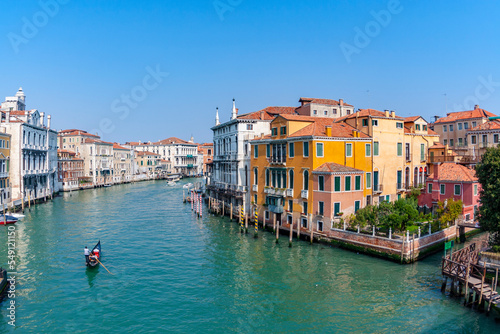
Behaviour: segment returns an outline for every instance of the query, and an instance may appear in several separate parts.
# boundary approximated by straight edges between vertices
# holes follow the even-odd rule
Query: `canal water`
[[[31,208],[24,220],[16,224],[16,273],[16,329],[8,324],[8,298],[1,303],[0,332],[33,333],[55,332],[59,333],[166,332],[172,333],[273,332],[412,332],[416,333],[497,332],[500,327],[490,318],[462,306],[459,301],[441,293],[440,253],[415,264],[403,266],[386,261],[323,245],[296,242],[289,248],[286,236],[276,245],[273,234],[260,232],[256,240],[252,233],[240,235],[237,224],[228,219],[206,215],[201,219],[196,219],[188,205],[182,204],[182,186],[168,187],[165,182],[145,182],[63,194],[51,202]],[[93,247],[99,239],[102,244],[102,261],[112,274],[102,267],[90,269],[84,266],[83,246]],[[0,226],[0,265],[7,266],[7,228]]]

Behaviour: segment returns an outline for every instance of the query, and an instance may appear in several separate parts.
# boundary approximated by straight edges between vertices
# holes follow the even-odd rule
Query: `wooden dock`
[[[487,283],[487,268],[478,264],[479,251],[474,243],[442,258],[442,270],[443,280],[442,291],[446,291],[447,281],[449,277],[451,280],[451,285],[450,290],[452,295],[461,296],[465,286],[465,298],[464,305],[473,307],[474,306],[481,310],[485,310],[489,313],[492,307],[496,308],[500,306],[500,296],[496,291],[498,280],[498,268],[495,275],[491,280],[491,285]]]

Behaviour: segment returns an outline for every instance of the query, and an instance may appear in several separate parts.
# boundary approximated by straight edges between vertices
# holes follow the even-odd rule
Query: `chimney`
[[[385,116],[385,117],[389,117],[389,110],[384,110]]]
[[[396,116],[395,111],[391,111],[390,114],[392,118],[395,118]]]
[[[342,106],[343,106],[344,102],[343,99],[339,99],[339,105]]]
[[[434,178],[435,180],[439,178],[439,168],[441,163],[438,163],[434,165]]]
[[[50,129],[51,123],[51,115],[47,115],[47,128]]]
[[[436,116],[438,115],[434,116],[435,120],[435,123],[440,117],[441,116]]]
[[[477,109],[479,109],[479,105],[476,104],[474,107],[475,111]]]
[[[44,116],[45,116],[44,112],[40,112],[40,127],[43,127],[44,125]]]
[[[264,111],[261,111],[260,114],[260,119],[263,120],[264,120]]]
[[[353,129],[352,132],[352,136],[356,138],[359,137],[359,134],[357,130],[355,129]]]
[[[5,123],[10,123],[10,110],[7,110],[6,113],[6,118]]]
[[[332,127],[330,126],[326,126],[326,135],[327,137],[331,137],[332,135]]]

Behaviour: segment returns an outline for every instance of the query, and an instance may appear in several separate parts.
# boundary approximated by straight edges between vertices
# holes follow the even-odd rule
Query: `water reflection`
[[[86,274],[88,281],[89,287],[91,288],[94,286],[94,282],[99,271],[99,266],[93,267],[89,267],[87,266],[86,270]]]

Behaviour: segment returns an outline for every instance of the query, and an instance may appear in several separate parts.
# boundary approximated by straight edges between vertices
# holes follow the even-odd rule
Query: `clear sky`
[[[255,111],[268,106],[298,106],[299,97],[343,99],[357,108],[391,109],[401,116],[421,115],[430,122],[433,116],[472,108],[477,102],[484,109],[500,115],[500,26],[498,22],[500,3],[495,1],[413,1],[231,0],[174,1],[166,0],[131,1],[93,0],[48,0],[34,1],[2,0],[0,4],[2,49],[0,55],[0,98],[12,96],[21,85],[27,96],[27,106],[52,115],[52,126],[57,129],[78,128],[98,133],[107,141],[154,141],[174,136],[186,139],[193,135],[197,142],[211,141],[216,107],[220,108],[221,122],[229,119],[233,96],[241,113]]]

